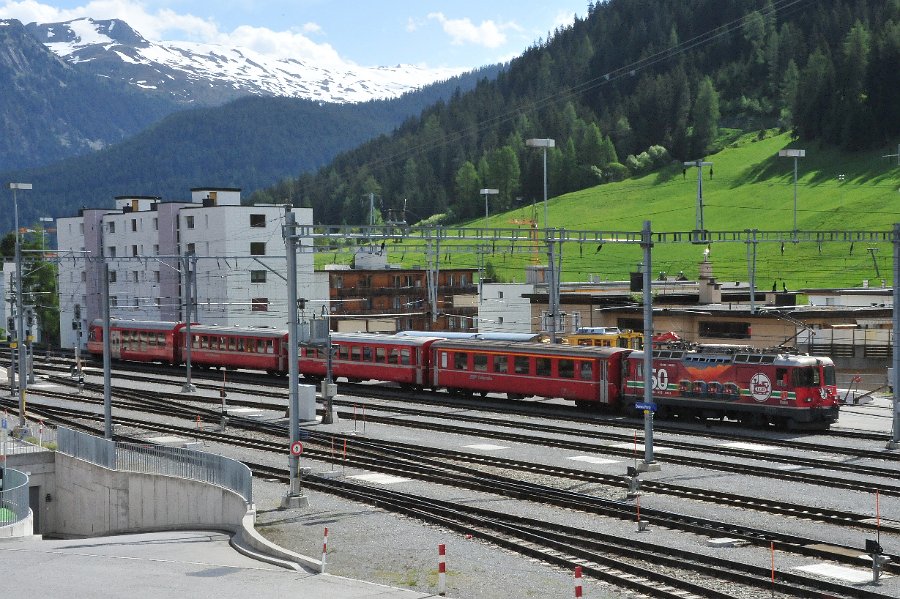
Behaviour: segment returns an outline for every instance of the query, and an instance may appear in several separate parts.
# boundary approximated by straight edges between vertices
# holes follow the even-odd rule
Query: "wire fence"
[[[118,442],[60,427],[58,431],[58,451],[113,470],[170,476],[198,481],[222,487],[237,493],[248,503],[252,503],[252,475],[248,467],[237,460],[206,452],[151,444]]]

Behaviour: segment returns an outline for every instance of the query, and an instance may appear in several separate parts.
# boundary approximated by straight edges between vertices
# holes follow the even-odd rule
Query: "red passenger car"
[[[551,398],[556,397],[574,401],[578,405],[617,404],[620,392],[622,361],[629,351],[621,348],[577,347],[531,343],[447,340],[432,344],[433,386],[455,392],[486,394],[490,392],[506,393],[509,398],[536,396]]]
[[[184,323],[172,322],[126,320],[113,318],[110,322],[110,342],[111,358],[123,360],[147,362],[161,362],[169,364],[179,364],[181,360],[177,338]],[[103,357],[103,320],[97,319],[92,322],[88,332],[87,349],[90,354]]]
[[[827,428],[838,419],[839,408],[834,365],[830,358],[752,349],[744,346],[718,345],[700,345],[693,349],[653,350],[652,395],[661,417],[672,416],[732,418],[754,425],[774,424],[782,428]],[[644,401],[643,366],[644,355],[643,351],[632,353],[627,361],[626,382],[626,404]]]
[[[428,384],[429,348],[438,339],[426,337],[401,337],[386,335],[358,334],[349,333],[343,334],[331,334],[332,352],[332,378],[345,377],[349,381],[377,380],[394,382],[404,386],[419,387]],[[321,380],[326,376],[326,354],[324,348],[302,346],[299,369],[306,378]]]
[[[287,352],[287,331],[272,328],[256,327],[230,327],[211,325],[192,325],[190,330],[191,342],[191,365],[210,367],[225,367],[231,369],[241,369],[262,370],[274,375],[283,375],[288,371]],[[179,347],[185,347],[184,337],[188,331],[181,329]]]

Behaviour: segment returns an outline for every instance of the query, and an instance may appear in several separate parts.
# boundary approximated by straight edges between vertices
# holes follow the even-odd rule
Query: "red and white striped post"
[[[324,573],[326,565],[327,544],[328,534],[328,528],[325,526],[324,531],[323,546],[320,573]]]
[[[575,596],[576,599],[580,599],[582,596],[582,566],[576,566],[574,572]]]
[[[438,567],[438,595],[443,596],[446,594],[446,575],[445,552],[445,544],[439,544],[438,547],[439,560]]]

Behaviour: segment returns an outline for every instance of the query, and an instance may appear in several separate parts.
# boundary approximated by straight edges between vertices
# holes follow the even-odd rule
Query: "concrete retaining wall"
[[[56,496],[54,501],[55,521],[54,533],[69,536],[89,536],[191,528],[221,530],[238,533],[248,509],[246,502],[234,492],[202,482],[157,475],[113,471],[56,452]]]

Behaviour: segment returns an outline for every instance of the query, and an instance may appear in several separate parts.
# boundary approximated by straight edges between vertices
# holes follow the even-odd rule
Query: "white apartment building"
[[[172,321],[186,319],[187,281],[191,280],[191,318],[194,322],[234,326],[270,326],[285,329],[288,320],[286,250],[282,230],[287,207],[279,205],[241,206],[239,188],[192,188],[190,201],[161,201],[159,197],[123,196],[115,198],[115,209],[82,209],[77,216],[57,219],[61,346],[74,347],[76,343],[75,310],[79,306],[83,345],[86,340],[88,323],[102,315],[102,269],[105,261],[108,267],[110,315],[115,318]],[[302,238],[297,257],[298,295],[323,302],[328,298],[327,285],[313,275],[312,240]],[[292,208],[298,225],[312,225],[312,209]],[[185,264],[189,264],[194,276],[185,278]]]
[[[532,322],[532,309],[530,299],[524,296],[535,292],[535,283],[494,283],[484,282],[481,289],[478,308],[478,332],[530,333],[540,330],[539,323]]]

